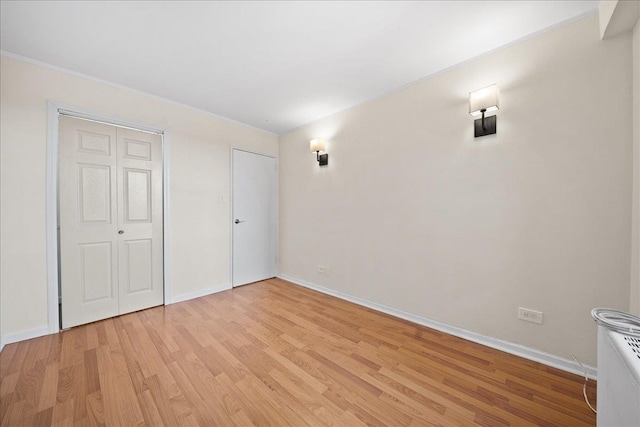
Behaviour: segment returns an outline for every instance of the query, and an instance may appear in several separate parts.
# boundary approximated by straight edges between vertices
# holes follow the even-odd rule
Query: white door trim
[[[58,136],[59,114],[63,114],[79,118],[87,119],[149,132],[162,134],[163,171],[163,240],[164,305],[171,304],[170,280],[171,276],[169,222],[170,224],[169,197],[169,133],[166,128],[153,126],[103,114],[79,107],[66,105],[57,102],[47,101],[47,148],[46,171],[46,198],[45,202],[46,240],[47,288],[48,326],[49,334],[59,332],[59,305],[58,275],[59,271],[58,258],[58,244],[57,229],[59,220],[58,215],[58,149],[59,145]]]
[[[233,206],[233,176],[234,171],[233,162],[233,151],[242,151],[258,155],[274,158],[276,167],[275,176],[276,181],[275,192],[276,203],[275,204],[275,212],[277,220],[276,223],[276,239],[275,243],[276,263],[276,276],[279,275],[279,199],[279,191],[280,187],[279,182],[279,156],[270,154],[253,151],[236,146],[230,146],[229,157],[229,169],[230,173],[229,186],[229,222],[228,224],[230,236],[229,243],[229,250],[230,258],[229,267],[230,289],[234,289],[233,282],[233,228],[232,224],[234,219]]]

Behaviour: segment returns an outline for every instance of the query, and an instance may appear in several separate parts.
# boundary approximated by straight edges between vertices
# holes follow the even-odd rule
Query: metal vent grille
[[[640,358],[640,339],[633,337],[625,336],[624,339],[630,347],[631,349],[638,358],[639,360]]]

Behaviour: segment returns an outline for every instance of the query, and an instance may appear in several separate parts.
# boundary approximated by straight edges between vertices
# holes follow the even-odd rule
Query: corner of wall
[[[618,0],[604,0],[600,2],[599,9],[599,22],[600,38],[604,40],[606,30],[612,18],[615,9],[618,2]]]

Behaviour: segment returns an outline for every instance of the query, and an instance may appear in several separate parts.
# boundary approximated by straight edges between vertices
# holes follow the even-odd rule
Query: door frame
[[[229,168],[230,172],[229,187],[230,200],[229,201],[229,227],[230,231],[229,248],[230,261],[229,264],[229,288],[234,289],[233,270],[234,256],[233,258],[234,230],[233,224],[234,218],[233,206],[235,196],[233,191],[234,183],[234,168],[233,155],[234,151],[241,151],[267,157],[274,158],[276,167],[275,176],[276,183],[275,188],[275,214],[278,219],[276,222],[276,237],[275,241],[276,265],[276,277],[279,273],[279,199],[279,156],[271,154],[263,153],[250,150],[236,146],[230,146],[229,159]]]
[[[170,278],[171,265],[170,260],[169,207],[169,133],[166,128],[133,121],[119,117],[107,115],[80,107],[67,105],[58,102],[47,100],[47,139],[45,220],[46,238],[47,301],[49,334],[59,333],[60,329],[59,316],[59,304],[60,300],[59,287],[58,235],[59,213],[58,199],[59,139],[59,118],[61,114],[77,118],[97,121],[111,125],[160,134],[162,138],[163,206],[163,282],[164,305],[171,305]]]

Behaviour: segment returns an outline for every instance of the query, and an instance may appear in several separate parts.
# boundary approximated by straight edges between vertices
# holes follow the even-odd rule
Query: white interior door
[[[61,115],[59,133],[60,159],[59,193],[61,294],[62,298],[62,327],[66,328],[161,304],[163,303],[162,202],[162,158],[160,136]]]
[[[63,312],[63,328],[69,327],[117,315],[119,310],[118,295],[116,163],[116,129],[112,126],[60,116],[59,140],[60,144],[60,190],[60,248]]]
[[[277,273],[276,254],[276,228],[277,222],[276,199],[276,158],[234,149],[232,153],[233,170],[232,175],[233,219],[232,230],[232,281],[233,287],[274,277]]]
[[[117,128],[118,187],[118,229],[119,310],[121,314],[163,304],[163,239],[162,226],[163,222],[162,191],[162,157],[161,136],[123,128]]]

